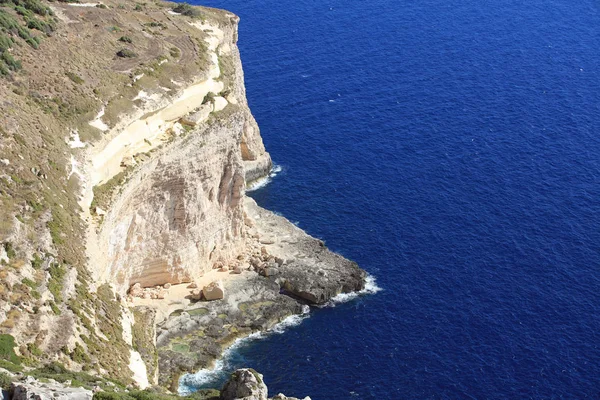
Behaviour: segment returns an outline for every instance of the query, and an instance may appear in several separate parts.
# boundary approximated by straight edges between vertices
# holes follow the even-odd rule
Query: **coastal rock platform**
[[[327,249],[322,241],[310,236],[283,217],[261,208],[251,198],[245,198],[247,234],[246,253],[239,257],[239,263],[230,270],[223,268],[210,274],[218,274],[225,293],[224,299],[209,301],[185,301],[179,309],[171,310],[157,326],[157,346],[160,384],[175,389],[181,374],[209,368],[235,340],[257,332],[267,331],[287,317],[302,313],[307,306],[326,303],[338,294],[359,291],[364,288],[366,273],[355,263]]]

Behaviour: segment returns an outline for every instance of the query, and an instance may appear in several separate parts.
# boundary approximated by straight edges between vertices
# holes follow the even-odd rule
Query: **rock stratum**
[[[261,208],[244,193],[248,184],[269,174],[272,164],[246,100],[243,73],[237,45],[239,17],[226,11],[162,2],[140,4],[128,0],[86,4],[33,0],[25,5],[9,2],[0,4],[0,17],[16,23],[0,30],[0,39],[5,38],[0,65],[0,198],[0,367],[14,372],[45,371],[43,365],[84,374],[90,382],[96,377],[142,388],[158,385],[176,390],[181,374],[209,367],[235,339],[268,329],[289,316],[302,313],[307,305],[328,303],[337,294],[363,290],[366,274],[354,263],[328,250],[321,240],[313,238],[282,217]]]

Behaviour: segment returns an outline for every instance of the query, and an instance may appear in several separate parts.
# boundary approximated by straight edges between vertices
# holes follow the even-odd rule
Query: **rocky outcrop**
[[[157,345],[159,356],[161,385],[172,385],[181,372],[190,372],[209,367],[234,340],[261,331],[266,331],[289,316],[304,313],[309,304],[324,304],[338,294],[362,290],[365,284],[366,273],[354,263],[327,249],[323,242],[310,236],[284,218],[259,207],[250,197],[244,200],[246,233],[246,249],[235,267],[222,273],[225,299],[212,301],[200,301],[171,314],[164,322],[159,324]]]
[[[71,387],[51,380],[47,382],[41,382],[29,376],[22,382],[13,382],[11,385],[12,400],[92,400],[93,392],[82,388]]]
[[[221,392],[221,400],[300,400],[292,397],[287,397],[283,394],[279,394],[269,399],[267,399],[268,394],[268,390],[263,380],[263,375],[249,368],[247,369],[239,369],[233,372],[229,380],[225,383]],[[308,396],[302,400],[312,400]]]
[[[283,217],[275,214],[258,206],[252,198],[245,198],[245,210],[251,226],[248,231],[248,235],[252,238],[253,254],[252,262],[256,270],[262,275],[277,282],[281,288],[291,294],[314,304],[323,304],[338,294],[363,290],[365,284],[366,274],[357,264],[327,249],[323,241],[312,237]]]
[[[251,369],[239,369],[232,373],[230,380],[225,383],[221,392],[221,396],[223,400],[267,400],[268,392],[267,388],[262,378],[262,375]]]
[[[223,282],[227,297],[223,300],[195,302],[184,310],[173,312],[166,321],[158,324],[157,331],[157,346],[159,357],[159,383],[164,386],[178,385],[179,374],[183,372],[193,372],[203,368],[209,368],[236,339],[247,336],[254,332],[266,331],[290,315],[302,313],[302,305],[290,298],[279,294],[280,287],[277,283],[264,278],[251,271],[246,271],[241,274],[233,274]]]

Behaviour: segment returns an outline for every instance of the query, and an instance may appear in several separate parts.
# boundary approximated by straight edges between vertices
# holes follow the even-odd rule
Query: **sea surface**
[[[216,374],[204,373],[183,382],[182,390],[193,390],[198,384],[219,385],[235,367],[248,366],[261,371],[272,395],[277,393],[314,399],[599,399],[600,387],[600,3],[596,0],[261,0],[205,0],[197,4],[229,9],[241,17],[239,40],[250,106],[261,128],[264,141],[280,171],[269,184],[250,193],[261,205],[284,215],[340,253],[356,261],[373,276],[380,291],[311,311],[264,337],[240,343],[223,359]]]

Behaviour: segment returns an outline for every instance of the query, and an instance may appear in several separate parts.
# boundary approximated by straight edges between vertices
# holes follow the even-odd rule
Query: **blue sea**
[[[319,309],[262,338],[238,344],[219,365],[221,373],[204,375],[204,385],[220,385],[231,370],[246,365],[262,373],[272,395],[278,393],[315,399],[600,399],[600,3],[596,0],[262,0],[202,0],[198,4],[231,10],[241,17],[239,40],[250,106],[260,126],[265,143],[280,171],[267,186],[250,193],[261,205],[283,215],[368,271],[382,290]]]

